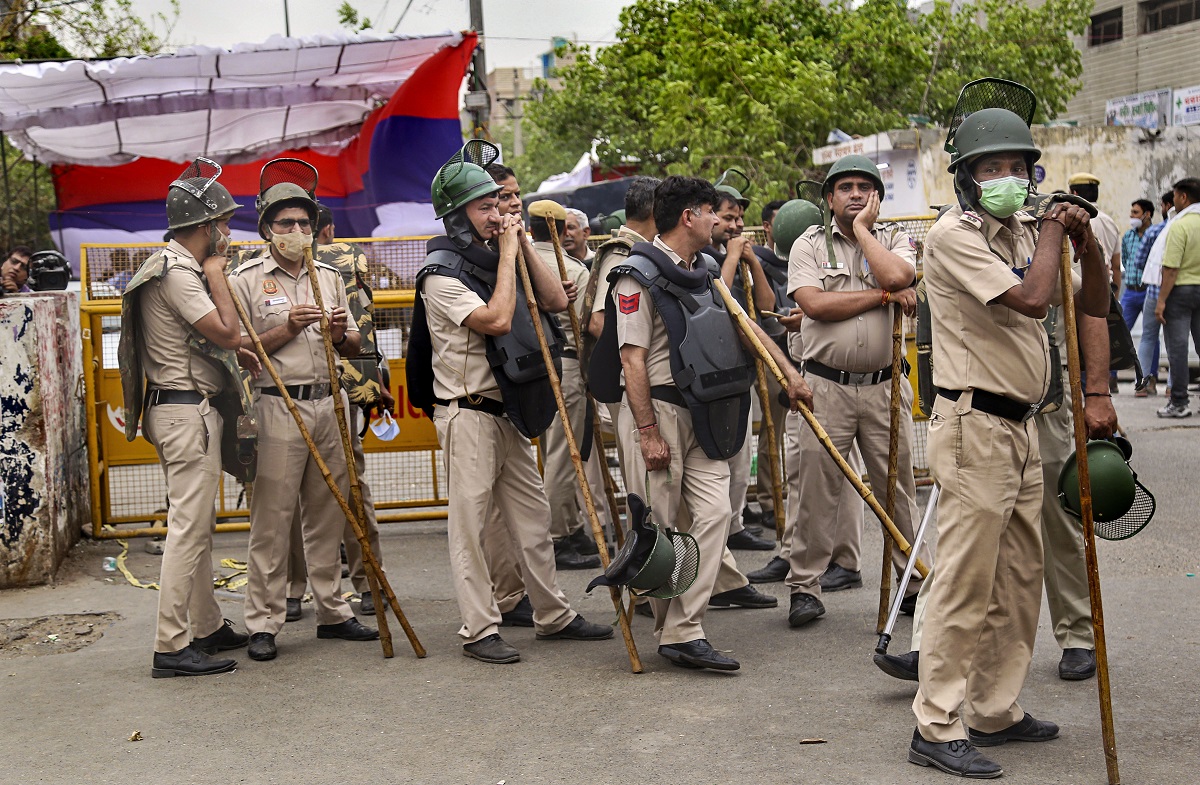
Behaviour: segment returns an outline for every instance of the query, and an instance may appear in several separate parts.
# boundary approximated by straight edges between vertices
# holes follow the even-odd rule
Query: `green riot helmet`
[[[637,494],[630,493],[627,498],[630,526],[621,551],[614,557],[605,573],[589,582],[587,592],[600,585],[613,587],[628,586],[635,595],[666,599],[678,596],[688,590],[697,578],[699,563],[699,547],[691,535],[660,528],[651,521],[651,511]]]
[[[269,223],[282,207],[293,206],[303,208],[308,214],[314,230],[318,219],[318,207],[315,195],[318,182],[317,170],[310,163],[294,158],[279,158],[266,163],[260,174],[260,192],[255,204],[259,215],[258,230],[263,239],[270,239]]]
[[[1087,443],[1088,465],[1091,484],[1093,517],[1096,522],[1115,521],[1127,513],[1134,504],[1136,492],[1135,477],[1120,446],[1111,441],[1093,440]],[[1077,518],[1081,515],[1080,489],[1076,454],[1072,453],[1063,466],[1058,479],[1058,490],[1060,502],[1065,510]]]
[[[731,168],[726,170],[714,184],[715,190],[723,196],[731,198],[745,210],[750,206],[750,200],[743,195],[749,191],[751,185],[747,176],[738,169]]]
[[[792,199],[781,206],[773,218],[772,229],[777,254],[783,259],[787,259],[793,244],[809,227],[823,223],[820,207],[804,199]]]
[[[601,216],[601,221],[603,233],[611,235],[617,231],[620,227],[625,225],[627,221],[626,216],[626,212],[623,208],[605,216]]]
[[[235,202],[227,189],[216,181],[222,171],[222,167],[207,158],[198,157],[169,185],[166,203],[166,210],[169,229],[176,230],[199,225],[231,214],[241,206]]]
[[[879,193],[881,200],[885,194],[885,187],[877,165],[864,155],[851,154],[839,158],[830,169],[822,185],[821,197],[827,197],[832,191],[837,180],[849,175],[860,175],[872,181]]]
[[[949,173],[956,173],[961,163],[965,163],[985,154],[1005,152],[1018,152],[1024,154],[1030,167],[1041,157],[1041,152],[1035,145],[1028,124],[1014,112],[1000,108],[986,108],[968,115],[957,129],[953,139],[954,150],[948,169]]]
[[[431,196],[436,218],[441,219],[475,199],[496,193],[501,189],[484,168],[499,158],[500,152],[496,146],[484,140],[471,139],[437,171],[431,186]]]

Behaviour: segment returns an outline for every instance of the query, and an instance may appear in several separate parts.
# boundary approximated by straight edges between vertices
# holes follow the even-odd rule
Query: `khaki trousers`
[[[166,476],[168,504],[168,529],[159,578],[160,589],[154,651],[162,653],[173,653],[187,647],[192,639],[212,634],[223,626],[223,616],[213,592],[211,551],[216,520],[215,501],[221,474],[221,438],[223,425],[221,415],[205,401],[200,404],[163,404],[149,407],[144,416],[145,433],[152,440]]]
[[[846,478],[807,425],[800,431],[799,506],[789,557],[790,570],[786,582],[790,592],[821,596],[819,579],[833,558],[835,536],[839,529],[837,514],[831,520],[829,512],[838,510],[845,493]],[[810,374],[806,378],[813,390],[814,400],[813,412],[842,456],[849,457],[853,444],[857,442],[875,494],[882,500],[887,485],[890,438],[890,415],[891,385],[887,382],[871,385],[844,385]],[[912,452],[913,428],[911,416],[912,391],[910,385],[902,384],[896,494],[895,525],[911,543],[916,513]],[[902,571],[907,560],[899,549],[893,549],[893,564]]]
[[[925,609],[924,628],[920,639],[919,686],[913,705],[919,731],[925,740],[942,743],[967,738],[962,722],[976,731],[997,732],[1020,721],[1025,713],[1016,702],[1029,669],[1040,608],[1042,576],[1042,550],[1040,526],[1043,481],[1036,423],[1019,423],[972,410],[969,390],[956,402],[938,396],[929,425],[929,450],[932,475],[942,488],[938,505],[939,559]]]
[[[651,600],[655,618],[655,634],[660,645],[688,642],[707,637],[701,625],[721,567],[730,523],[728,504],[729,492],[729,461],[708,458],[695,438],[690,412],[684,408],[653,399],[659,433],[670,448],[670,467],[665,470],[648,473],[641,451],[636,422],[627,404],[622,405],[618,420],[619,438],[625,443],[624,454],[628,461],[629,492],[640,495],[654,509],[654,521],[660,525],[674,525],[696,538],[700,553],[697,579],[688,591],[671,600]]]
[[[540,438],[543,454],[543,480],[550,509],[550,533],[555,540],[568,536],[579,529],[583,524],[576,498],[579,487],[561,418],[557,415]],[[582,443],[584,427],[591,428],[591,422],[586,420],[586,397],[578,360],[563,357],[560,384],[577,447]]]
[[[744,530],[743,513],[746,504],[751,472],[751,463],[754,452],[752,445],[753,413],[748,416],[745,440],[739,452],[728,460],[730,472],[730,485],[728,499],[730,509],[729,536]]]
[[[769,453],[764,416],[758,440],[757,465],[756,499],[762,512],[769,518],[773,515],[774,501],[770,465],[771,457]],[[778,396],[783,389],[773,375],[768,373],[767,380],[770,413],[774,424],[776,441],[782,453],[786,427],[786,420],[789,410],[779,403]],[[781,496],[787,499],[786,472],[780,463],[781,478],[786,482]],[[773,525],[773,518],[769,525]]]
[[[343,512],[329,490],[282,397],[257,393],[255,405],[260,431],[257,475],[252,499],[245,618],[248,632],[278,634],[285,621],[292,525],[297,512],[297,493],[304,555],[315,604],[318,625],[336,624],[354,617],[349,605],[340,595],[341,566],[338,547],[347,524]],[[347,471],[334,405],[346,405],[343,393],[321,400],[294,400],[318,450],[344,497],[350,499]]]
[[[559,631],[577,617],[557,583],[552,540],[548,529],[549,507],[528,439],[521,435],[507,419],[473,410],[462,409],[455,403],[435,408],[434,422],[442,448],[449,491],[448,529],[451,570],[463,624],[458,633],[468,644],[498,632],[502,614],[496,602],[494,582],[484,555],[483,539],[485,534],[515,553],[534,612],[535,629],[543,635]]]

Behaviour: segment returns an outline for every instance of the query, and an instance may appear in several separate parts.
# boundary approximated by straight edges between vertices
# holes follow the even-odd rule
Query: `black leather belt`
[[[1141,292],[1146,291],[1148,285],[1142,284],[1144,285],[1130,286],[1125,287],[1131,291],[1137,292]]]
[[[498,417],[505,417],[505,408],[503,402],[490,398],[481,396],[476,399],[469,397],[463,397],[456,399],[460,409],[465,409],[479,411]],[[453,402],[440,399],[435,399],[435,404],[443,406],[448,406]]]
[[[284,386],[290,398],[301,400],[313,400],[326,398],[331,395],[331,386],[327,383],[307,385],[296,385]],[[259,389],[261,393],[278,397],[284,397],[277,387],[263,387]]]
[[[1023,423],[1035,416],[1041,408],[1041,402],[1030,404],[1020,402],[1002,395],[975,388],[972,399],[972,408],[987,413],[1017,422]],[[937,395],[953,401],[958,401],[964,391],[937,388]]]
[[[163,404],[173,404],[196,405],[205,400],[205,396],[198,392],[191,390],[171,390],[154,388],[147,393],[146,402],[147,407]]]
[[[677,387],[670,385],[656,385],[650,387],[650,398],[682,407],[687,408],[687,404],[684,397]]]
[[[852,373],[836,369],[813,360],[808,360],[804,363],[803,372],[813,374],[840,384],[857,386],[864,385],[874,385],[892,379],[892,369],[890,365],[878,371],[862,373]]]

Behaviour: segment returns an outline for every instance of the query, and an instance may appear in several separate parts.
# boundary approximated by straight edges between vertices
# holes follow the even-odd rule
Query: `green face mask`
[[[977,183],[981,189],[980,205],[990,214],[997,218],[1003,219],[1009,217],[1022,208],[1029,193],[1029,180],[1012,176]]]

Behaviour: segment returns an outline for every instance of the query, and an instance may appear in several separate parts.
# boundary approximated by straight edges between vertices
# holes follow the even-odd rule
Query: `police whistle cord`
[[[912,547],[873,494],[836,448],[823,427],[804,403],[797,401],[798,410],[834,462],[882,523],[894,542],[906,556],[911,556]],[[784,389],[788,391],[788,383],[782,372],[751,327],[746,317],[740,310],[725,284],[719,278],[714,280],[715,286],[738,327]],[[918,557],[914,568],[923,579],[927,576],[929,569]]]
[[[879,633],[880,637],[875,648],[875,663],[879,664],[881,657],[887,654],[891,640],[894,627],[898,618],[906,590],[910,582],[915,565],[915,559],[910,556],[901,577],[896,596],[892,604],[884,629]],[[915,545],[913,553],[917,553],[924,542],[925,536],[940,495],[940,486],[934,484],[922,520],[915,534]]]
[[[582,462],[549,346],[543,329],[539,311],[523,249],[518,245],[516,252],[516,265],[536,332],[550,384],[553,392],[577,479],[580,485],[594,540],[597,545],[603,568],[607,569],[610,561],[607,545],[595,508],[589,484],[583,470]],[[618,617],[618,622],[628,653],[633,673],[642,673],[643,669],[630,628],[629,617],[622,602],[620,588],[609,587],[611,598]]]
[[[757,360],[755,364],[757,389],[761,406],[762,418],[760,435],[765,428],[770,460],[769,468],[777,541],[782,544],[785,524],[785,512],[782,498],[781,457],[771,406],[765,366],[761,360]],[[743,257],[739,264],[744,288],[746,292],[749,318],[757,321],[756,307],[754,300],[754,286],[748,262]]]
[[[607,463],[599,413],[592,395],[585,385],[586,404],[592,412],[593,446],[600,449],[598,460],[602,473],[605,492],[611,516],[615,539],[618,547],[624,547],[624,534],[619,520],[620,516],[615,494],[616,486]],[[555,219],[543,214],[548,226],[555,255],[560,278],[564,282],[569,281]],[[578,315],[573,304],[568,304],[569,319],[578,357],[582,360],[582,332]],[[607,550],[607,541],[598,543],[601,550]],[[535,214],[531,205],[531,215]],[[539,321],[535,314],[534,321]]]
[[[364,564],[366,564],[365,553],[370,550],[365,524],[366,518],[360,483],[358,476],[345,409],[341,401],[341,391],[337,369],[338,363],[332,343],[331,326],[328,314],[325,308],[313,258],[312,245],[308,244],[304,250],[304,262],[313,295],[314,303],[320,312],[320,327],[330,386],[334,393],[334,410],[346,465],[354,516],[352,526],[359,541],[364,550]],[[395,655],[386,612],[376,614],[381,643],[386,659]],[[381,571],[376,556],[372,554],[374,565],[365,570],[369,588],[373,597],[383,597],[379,592],[379,575]]]
[[[903,343],[903,312],[899,303],[894,303],[893,308],[892,353],[892,372],[890,396],[889,453],[885,508],[888,515],[894,519],[896,504],[896,491],[898,479],[899,441]],[[892,543],[885,531],[884,535],[879,603],[876,634],[882,634],[886,626],[890,599],[892,559]],[[918,553],[921,541],[918,536],[913,550]],[[901,597],[903,593],[903,586],[900,590]]]
[[[1060,267],[1060,280],[1074,423],[1075,452],[1080,494],[1080,516],[1082,520],[1097,668],[1096,672],[1099,697],[1103,742],[1109,785],[1119,785],[1120,780],[1117,755],[1100,582],[1096,545],[1087,446],[1087,428],[1085,419],[1076,313],[1074,298],[1067,293],[1073,292],[1072,257],[1069,239],[1064,235]]]
[[[251,339],[261,363],[277,387],[327,485],[346,518],[351,524],[360,543],[365,542],[365,535],[313,441],[310,433],[276,369],[267,354],[244,306],[234,292],[226,276],[226,285],[242,323]],[[379,576],[380,583],[388,594],[388,598],[418,657],[424,657],[426,653],[409,626],[385,577],[380,570],[368,543],[363,550],[363,558],[369,576],[372,570]],[[390,656],[385,648],[385,656]]]

